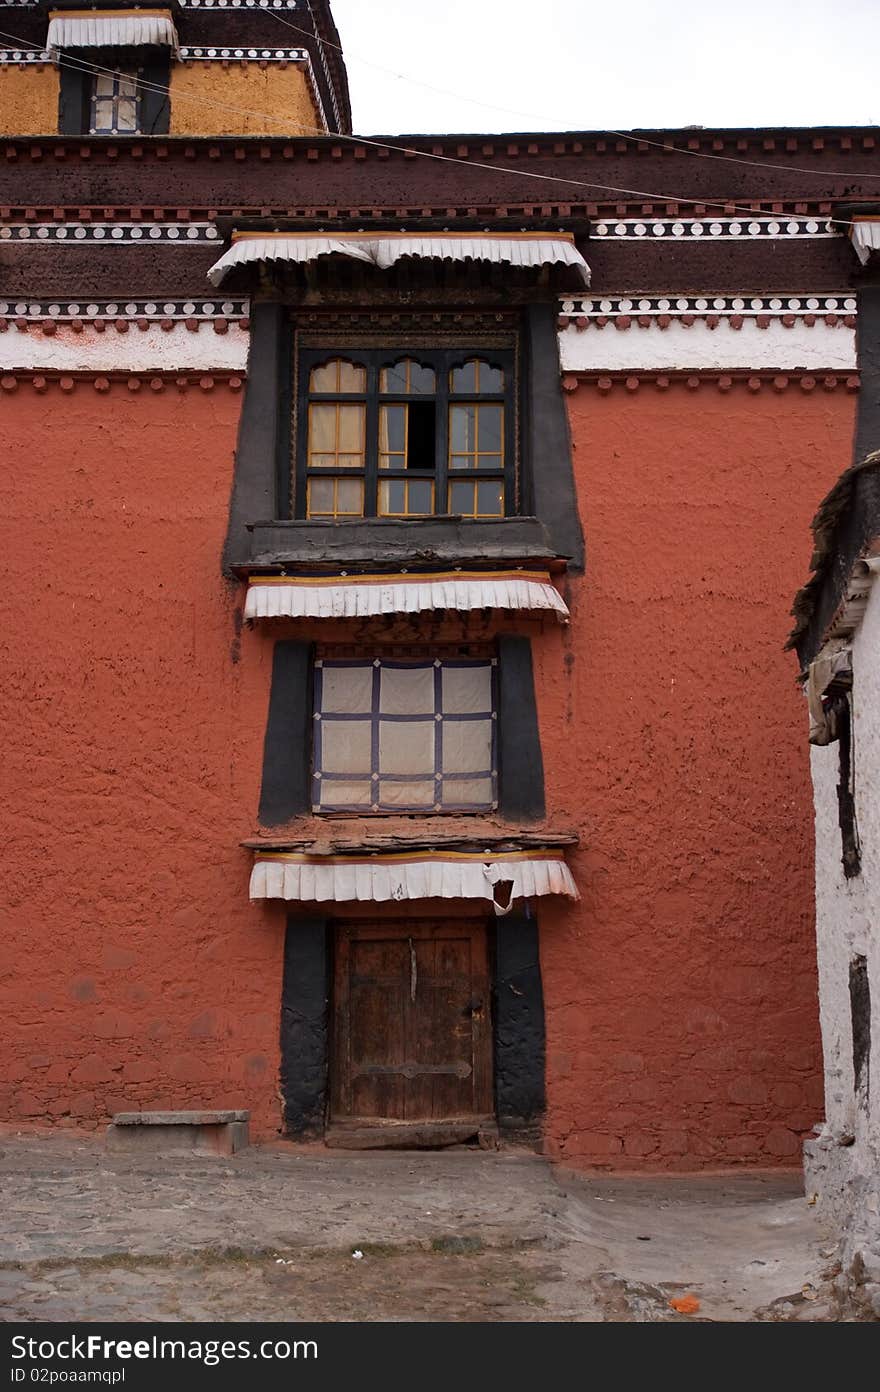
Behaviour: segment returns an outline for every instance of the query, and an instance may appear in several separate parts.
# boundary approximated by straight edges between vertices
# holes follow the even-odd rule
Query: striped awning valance
[[[880,251],[880,216],[854,218],[851,228],[851,239],[858,258],[863,265],[867,263],[869,256],[873,253]]]
[[[388,270],[404,257],[452,261],[480,261],[532,268],[558,264],[573,267],[584,287],[590,284],[590,270],[569,234],[524,233],[502,236],[486,233],[393,233],[369,234],[340,232],[333,234],[242,233],[233,235],[232,245],[208,272],[208,280],[217,287],[233,268],[263,262],[310,263],[322,257],[340,255]]]
[[[501,915],[517,900],[556,894],[577,900],[580,896],[562,852],[549,849],[524,852],[474,853],[444,851],[340,856],[321,856],[280,852],[257,852],[250,882],[250,899],[340,903],[406,901],[440,898],[478,900],[493,904]]]
[[[170,11],[161,9],[129,10],[67,10],[50,12],[50,16],[46,46],[54,56],[61,50],[88,48],[135,47],[149,46],[168,47],[177,50],[178,38]]]
[[[260,577],[250,578],[244,617],[251,620],[280,618],[345,619],[441,610],[467,611],[489,609],[554,613],[561,622],[567,622],[569,615],[565,602],[551,582],[548,571],[511,571],[411,574]]]

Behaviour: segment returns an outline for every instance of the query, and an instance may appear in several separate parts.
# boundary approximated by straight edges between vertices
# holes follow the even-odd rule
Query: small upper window
[[[100,72],[95,75],[91,89],[89,134],[119,133],[140,133],[142,129],[140,74],[140,70],[119,68],[112,71]]]
[[[470,518],[501,518],[516,511],[516,440],[514,426],[512,353],[502,350],[487,357],[425,350],[416,357],[367,352],[350,357],[304,354],[304,392],[300,405],[296,516],[316,518],[460,516]]]

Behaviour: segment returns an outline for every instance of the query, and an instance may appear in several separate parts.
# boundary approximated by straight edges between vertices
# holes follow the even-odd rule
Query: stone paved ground
[[[4,1320],[453,1320],[526,1321],[831,1319],[827,1290],[835,1253],[802,1195],[798,1177],[779,1175],[660,1179],[575,1176],[526,1153],[467,1151],[351,1154],[277,1146],[253,1148],[231,1158],[133,1159],[106,1152],[101,1139],[60,1132],[28,1135],[0,1133],[0,1314]],[[693,1315],[677,1314],[668,1301],[692,1293],[701,1303]]]

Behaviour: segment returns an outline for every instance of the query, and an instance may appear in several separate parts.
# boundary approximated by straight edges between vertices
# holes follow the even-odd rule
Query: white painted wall
[[[55,335],[47,336],[37,327],[22,331],[12,326],[0,334],[0,373],[13,370],[118,372],[227,370],[245,372],[250,334],[237,323],[230,324],[227,332],[218,334],[210,322],[202,323],[192,331],[179,321],[166,331],[155,321],[142,331],[133,321],[122,334],[110,323],[101,333],[90,323],[77,333],[69,325],[59,324]]]
[[[600,329],[593,323],[583,330],[571,324],[560,331],[560,348],[563,371],[714,370],[760,369],[824,371],[854,371],[856,367],[856,331],[842,322],[830,327],[823,319],[810,326],[799,320],[789,329],[776,319],[763,329],[748,317],[739,329],[733,329],[724,318],[713,330],[700,318],[688,328],[675,319],[664,329],[654,322],[645,328],[634,323],[620,331],[611,321]]]
[[[880,583],[875,579],[862,622],[853,636],[853,749],[856,813],[861,849],[861,874],[847,881],[841,865],[841,836],[838,821],[839,744],[811,748],[815,809],[816,847],[816,904],[821,1023],[825,1066],[826,1122],[819,1140],[806,1143],[807,1188],[817,1192],[822,1203],[842,1224],[847,1241],[862,1253],[880,1239],[880,1213],[877,1208],[880,1185]],[[867,1094],[854,1092],[849,966],[856,955],[867,957],[871,1002],[871,1043]]]

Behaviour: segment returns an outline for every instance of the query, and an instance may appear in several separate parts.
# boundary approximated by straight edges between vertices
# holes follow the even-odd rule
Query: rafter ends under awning
[[[478,900],[493,904],[498,915],[506,914],[514,901],[557,894],[575,900],[580,897],[570,870],[561,853],[549,850],[526,853],[472,854],[446,852],[342,857],[321,857],[283,853],[257,853],[250,881],[250,900],[277,900],[305,902],[399,902],[440,898]]]
[[[851,239],[858,258],[862,264],[866,264],[871,254],[880,251],[880,216],[875,217],[854,218],[851,228]]]
[[[244,618],[251,620],[283,618],[346,619],[442,610],[473,611],[482,609],[554,613],[563,624],[569,620],[568,608],[545,571],[515,572],[454,572],[425,575],[384,575],[312,577],[252,577],[249,582]]]
[[[132,11],[119,10],[51,11],[46,46],[55,58],[59,51],[86,48],[105,48],[153,46],[170,48],[176,52],[178,48],[178,37],[170,11],[161,9]]]
[[[291,235],[276,233],[234,235],[232,245],[208,272],[208,280],[218,287],[232,269],[249,264],[272,262],[307,264],[325,256],[340,255],[387,270],[406,257],[452,261],[478,261],[532,268],[559,264],[574,268],[585,287],[590,283],[590,269],[569,234],[546,235],[526,233],[503,237],[487,234],[381,234]]]

